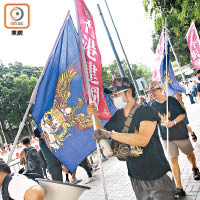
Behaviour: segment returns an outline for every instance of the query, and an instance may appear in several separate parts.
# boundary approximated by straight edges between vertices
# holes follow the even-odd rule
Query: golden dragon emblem
[[[69,132],[72,127],[76,126],[78,130],[83,130],[92,127],[92,122],[91,118],[83,113],[76,114],[77,110],[83,107],[84,103],[83,98],[79,97],[77,99],[77,106],[69,106],[68,101],[71,96],[71,82],[78,73],[76,68],[72,67],[61,74],[58,80],[56,87],[54,102],[52,108],[44,113],[43,117],[40,123],[40,126],[43,131],[43,137],[50,150],[52,146],[55,152],[62,146],[64,145],[64,141],[74,133]]]

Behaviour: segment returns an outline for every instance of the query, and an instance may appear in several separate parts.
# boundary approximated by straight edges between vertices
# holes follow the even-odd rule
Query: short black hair
[[[0,160],[0,172],[4,172],[8,174],[12,173],[11,172],[10,168],[7,163],[6,163],[2,160]]]
[[[200,73],[200,69],[195,73],[198,74]]]
[[[23,145],[30,144],[30,138],[28,137],[24,137],[22,140]]]
[[[41,138],[41,134],[38,128],[37,127],[34,131],[34,136],[38,138]]]

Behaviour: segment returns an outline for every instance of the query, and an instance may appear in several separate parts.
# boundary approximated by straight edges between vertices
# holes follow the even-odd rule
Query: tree
[[[111,72],[115,72],[113,73],[117,76],[115,77],[120,77],[120,74],[117,65],[116,61],[113,61],[112,63],[107,66],[104,66],[103,69],[102,77],[103,81],[103,86],[105,87],[109,87],[112,80],[112,76]],[[152,77],[152,73],[148,67],[144,65],[141,65],[139,66],[135,64],[131,64],[131,70],[136,80],[142,77],[144,77],[148,83],[150,82]],[[128,68],[125,61],[123,60],[122,59],[121,63],[125,73],[127,77],[128,77],[130,81],[131,79]]]
[[[152,36],[153,40],[153,45],[152,49],[155,53],[156,47],[158,42],[162,27],[165,23],[164,22],[165,16],[167,19],[167,27],[169,31],[169,35],[170,39],[181,65],[184,65],[190,63],[190,54],[185,37],[192,21],[195,21],[195,24],[200,34],[200,0],[190,0],[192,1],[186,0],[143,0],[143,3],[145,10],[149,15],[151,17],[155,19],[155,32]],[[175,59],[171,53],[172,62]]]
[[[14,138],[9,132],[14,129],[18,127],[20,122],[21,122],[24,114],[28,105],[32,92],[38,79],[42,69],[42,67],[27,66],[23,66],[23,63],[16,62],[13,64],[10,63],[7,67],[0,61],[0,120],[2,124],[4,131],[9,134],[7,136],[6,134],[7,140]],[[29,116],[27,120],[27,125],[33,119]]]

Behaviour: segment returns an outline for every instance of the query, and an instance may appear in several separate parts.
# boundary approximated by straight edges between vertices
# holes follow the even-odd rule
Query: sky
[[[35,0],[31,1],[1,0],[0,5],[0,60],[2,60],[4,64],[17,61],[21,62],[25,65],[40,66],[45,66],[58,34],[66,16],[69,9],[76,27],[77,22],[74,5],[74,0],[59,0],[55,1],[49,0]],[[120,36],[130,64],[144,64],[150,67],[153,67],[154,61],[154,55],[151,49],[152,45],[152,40],[151,35],[153,31],[153,21],[151,21],[147,18],[142,4],[142,0],[107,0],[112,15]],[[97,3],[99,3],[103,14],[120,58],[121,59],[125,59],[121,49],[115,32],[110,19],[104,0],[84,0],[93,16],[95,25],[98,45],[101,53],[102,61],[102,65],[107,65],[113,62],[115,59],[111,46],[97,7]],[[15,36],[11,35],[11,30],[4,27],[4,5],[8,3],[28,3],[30,7],[30,28],[23,30],[23,36]]]

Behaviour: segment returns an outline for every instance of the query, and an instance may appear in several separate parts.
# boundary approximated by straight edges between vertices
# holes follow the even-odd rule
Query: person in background
[[[195,103],[192,95],[189,88],[189,84],[187,81],[185,84],[186,95],[189,96],[190,102],[192,104],[194,104]]]
[[[56,157],[50,150],[47,146],[43,138],[41,138],[41,134],[38,128],[37,127],[34,131],[34,136],[37,138],[39,138],[39,146],[42,153],[47,164],[47,168],[51,176],[52,180],[59,181],[63,181],[62,172],[62,168],[61,163]]]
[[[87,184],[93,181],[94,179],[94,177],[92,175],[93,171],[91,167],[88,165],[88,161],[86,157],[79,165],[81,167],[86,171],[88,176],[88,180],[86,181],[86,185]],[[83,180],[81,179],[76,179],[76,171],[78,169],[75,169],[75,171],[71,174],[72,176],[71,182],[69,183],[76,184],[78,183]],[[66,181],[69,182],[69,179],[68,174],[70,173],[68,169],[64,166],[63,167],[63,171],[65,172],[66,176]]]
[[[7,200],[11,199],[16,200],[44,200],[45,194],[45,193],[42,187],[36,182],[31,179],[27,178],[26,176],[21,174],[17,174],[11,175],[11,171],[9,166],[1,159],[0,162],[0,189],[1,187],[0,194],[0,199]]]
[[[163,142],[163,146],[167,152],[167,146],[169,146],[168,151],[168,155],[170,160],[172,171],[176,184],[176,191],[175,198],[178,199],[186,195],[181,182],[181,174],[179,165],[178,160],[179,153],[179,149],[184,153],[191,164],[192,168],[193,176],[194,180],[200,180],[200,174],[196,164],[196,159],[194,154],[192,145],[189,139],[188,130],[184,121],[185,115],[185,111],[178,101],[172,96],[167,97],[163,92],[165,91],[165,86],[161,82],[155,81],[150,82],[150,91],[156,101],[151,106],[156,112],[160,119],[160,131]],[[169,130],[169,142],[167,139],[167,127]],[[168,111],[166,104],[168,100]]]
[[[41,148],[38,152],[38,157],[39,155],[41,165],[40,165],[42,169],[43,173],[43,175],[46,179],[47,177],[47,164],[45,159],[41,151]]]
[[[200,102],[200,69],[199,69],[196,74],[197,80],[198,78],[197,85],[197,91],[199,100]]]
[[[37,150],[32,146],[31,145],[30,138],[28,137],[24,137],[22,141],[25,147],[22,152],[21,150],[20,157],[20,165],[25,165],[25,173],[33,173],[38,174],[40,178],[43,177],[43,172],[41,168],[41,165]]]
[[[93,173],[92,168],[89,167],[87,160],[87,158],[85,158],[80,164],[79,166],[83,168],[83,170],[84,168],[86,172],[88,176],[88,177],[87,181],[85,183],[87,184],[93,181],[94,181],[94,177],[92,175],[92,171]]]
[[[190,81],[189,85],[189,89],[192,96],[194,100],[195,103],[197,100],[197,88],[194,82],[192,81]]]
[[[69,182],[73,184],[77,184],[83,180],[81,179],[77,179],[76,176],[77,167],[72,174],[71,174],[67,168],[67,166],[66,168],[63,164],[62,166],[62,169],[66,176],[66,182]],[[69,172],[71,175],[71,182],[69,179]]]
[[[184,121],[187,127],[188,131],[191,135],[193,141],[196,142],[197,141],[197,137],[195,133],[193,131],[189,124],[189,122],[185,106],[182,99],[182,93],[178,93],[173,96],[178,100],[180,104],[183,108],[185,111],[185,116]]]
[[[112,142],[118,142],[120,148],[112,150],[116,150],[115,154],[119,160],[122,156],[121,152],[123,152],[123,159],[126,160],[130,180],[137,199],[140,200],[155,199],[170,200],[174,199],[175,189],[175,185],[174,183],[167,174],[170,170],[169,164],[164,154],[164,152],[158,136],[157,124],[158,118],[153,110],[150,106],[138,105],[135,98],[136,97],[134,85],[129,82],[128,78],[125,77],[121,78],[115,78],[112,82],[111,91],[112,89],[112,96],[115,107],[118,109],[104,127],[102,126],[100,121],[98,118],[96,109],[94,104],[88,105],[88,113],[90,117],[95,116],[96,125],[97,129],[93,135],[96,140],[112,138]],[[127,120],[131,122],[127,132],[123,132]],[[133,109],[136,111],[132,114]],[[124,155],[126,151],[126,158]]]

